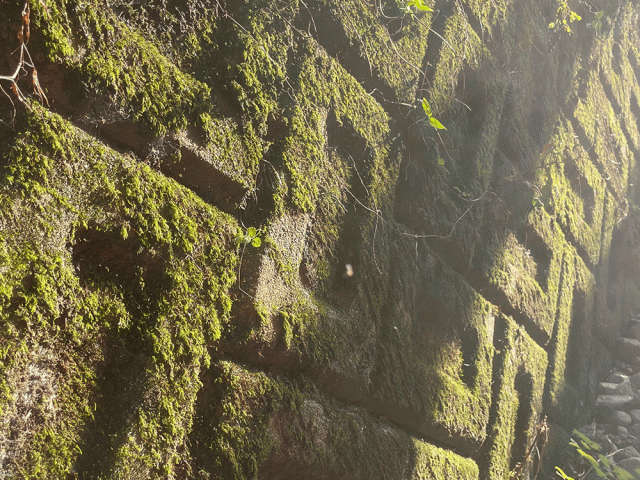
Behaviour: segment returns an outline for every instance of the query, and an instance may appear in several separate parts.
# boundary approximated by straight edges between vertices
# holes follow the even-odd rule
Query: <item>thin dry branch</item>
[[[17,82],[25,77],[30,75],[33,90],[43,104],[48,104],[48,100],[43,90],[40,85],[36,68],[27,47],[30,37],[30,11],[29,2],[25,1],[21,16],[21,26],[16,36],[20,44],[18,49],[19,53],[19,59],[16,67],[12,74],[8,75],[0,75],[0,82],[9,82],[10,88],[12,92],[21,104],[27,106],[27,98],[22,92]],[[10,95],[0,83],[0,89],[10,102],[13,109],[12,120],[16,116],[16,107]]]

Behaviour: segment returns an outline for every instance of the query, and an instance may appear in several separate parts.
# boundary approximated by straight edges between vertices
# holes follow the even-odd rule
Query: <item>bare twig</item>
[[[19,53],[19,58],[18,63],[14,71],[9,75],[0,75],[0,81],[9,82],[11,90],[20,103],[27,106],[27,98],[22,92],[17,83],[19,80],[30,74],[32,87],[34,92],[39,98],[41,102],[48,104],[48,100],[40,85],[36,68],[27,47],[30,37],[30,11],[29,2],[25,1],[21,16],[21,26],[16,36],[20,44],[18,49]],[[8,98],[12,105],[13,110],[12,121],[16,114],[16,107],[9,93],[0,85],[0,89],[4,95]],[[46,6],[41,2],[46,11]]]

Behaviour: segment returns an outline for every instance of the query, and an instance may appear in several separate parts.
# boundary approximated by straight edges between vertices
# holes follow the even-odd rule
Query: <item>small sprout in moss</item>
[[[599,35],[601,31],[602,25],[602,20],[604,15],[604,11],[599,11],[595,13],[594,20],[591,22],[587,23],[587,27],[592,28],[594,29],[597,35]]]
[[[456,186],[454,186],[452,187],[456,194],[458,196],[463,199],[468,199],[472,196],[467,192],[463,191],[459,188]]]
[[[446,130],[446,129],[439,120],[432,116],[432,110],[430,104],[424,97],[421,103],[426,116],[429,122],[435,129],[440,130]]]
[[[245,246],[249,244],[256,248],[260,247],[262,245],[262,241],[260,235],[262,232],[254,227],[248,227],[244,233],[240,231],[236,234],[235,239],[236,243],[241,244]]]
[[[539,208],[544,207],[544,203],[542,201],[539,197],[534,197],[532,201],[533,208]]]
[[[424,3],[424,0],[411,0],[406,3],[404,9],[404,13],[412,16],[419,11],[433,12],[433,9]],[[415,11],[411,8],[415,6]]]

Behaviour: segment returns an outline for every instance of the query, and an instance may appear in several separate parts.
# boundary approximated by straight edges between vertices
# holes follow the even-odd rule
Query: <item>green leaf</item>
[[[431,8],[423,3],[423,0],[410,0],[407,4],[407,8],[409,8],[413,6],[422,11],[434,11]]]
[[[618,466],[613,466],[612,472],[616,477],[617,480],[634,480],[636,477],[631,474],[626,470]]]
[[[261,241],[260,237],[254,237],[251,242],[252,246],[257,248],[260,247],[262,242]]]
[[[424,110],[427,117],[431,117],[431,113],[432,113],[431,107],[428,101],[424,98],[422,100],[422,106]]]
[[[439,166],[444,167],[445,163],[445,160],[442,158],[438,158],[437,162]]]
[[[600,445],[590,439],[585,435],[576,429],[572,430],[572,435],[577,438],[583,448],[595,451],[600,451],[601,449]],[[574,441],[575,442],[569,443],[577,448],[579,448],[578,444]]]
[[[446,130],[446,129],[436,118],[432,117],[430,117],[429,120],[430,124],[435,128],[439,130]]]
[[[551,29],[555,28],[555,22],[551,22],[549,25],[549,29]]]
[[[257,231],[255,227],[249,227],[246,232],[248,236],[254,237],[257,235]]]
[[[570,477],[567,475],[565,473],[560,467],[556,466],[555,468],[558,474],[559,475],[560,475],[563,480],[575,480],[571,477]]]

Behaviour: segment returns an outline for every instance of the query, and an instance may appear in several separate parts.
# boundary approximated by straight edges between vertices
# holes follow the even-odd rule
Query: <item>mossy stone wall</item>
[[[526,476],[537,460],[524,455],[543,416],[568,427],[590,412],[597,380],[612,361],[597,332],[619,332],[640,301],[634,268],[618,261],[635,255],[633,235],[637,220],[640,74],[639,8],[634,2],[589,0],[572,6],[584,17],[567,32],[548,28],[556,15],[557,1],[491,0],[425,1],[434,11],[409,11],[403,0],[212,1],[204,0],[98,1],[30,1],[30,59],[18,86],[29,97],[34,65],[49,103],[19,102],[5,79],[0,104],[0,470],[7,478],[396,479],[506,479],[520,461]],[[0,12],[1,76],[13,71],[24,3],[6,0]],[[424,117],[423,98],[447,130],[435,130]],[[587,22],[606,7],[603,26],[597,33]]]

